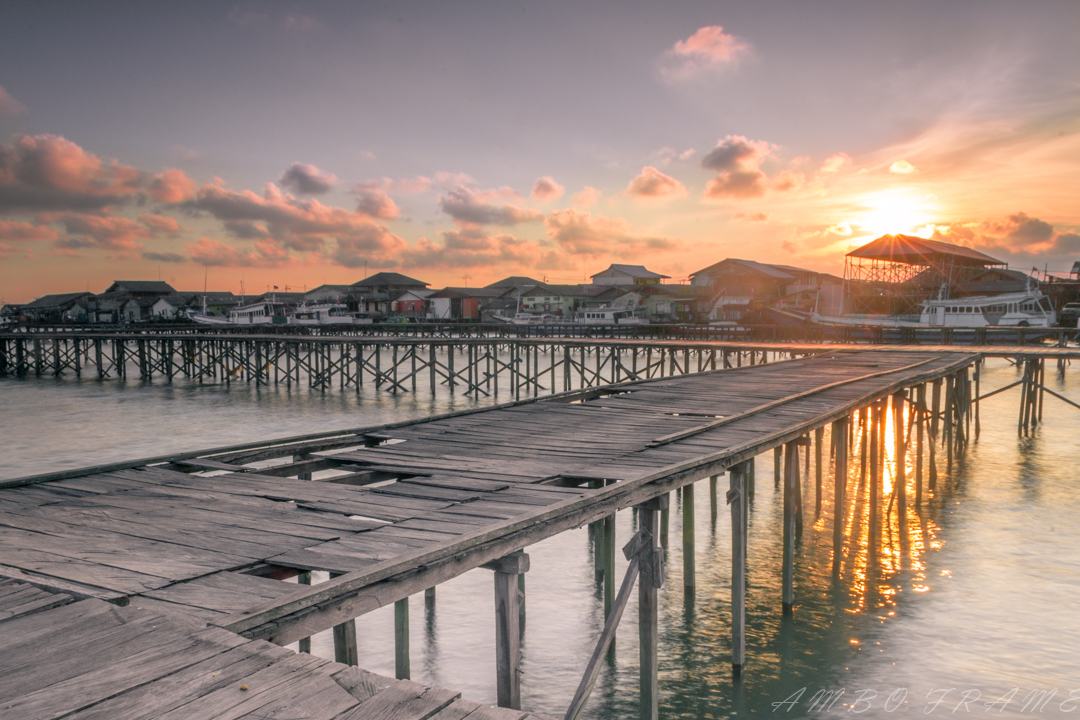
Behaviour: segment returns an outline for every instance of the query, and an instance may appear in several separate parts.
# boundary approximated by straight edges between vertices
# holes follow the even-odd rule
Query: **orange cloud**
[[[532,189],[531,196],[534,201],[546,203],[559,198],[564,194],[565,188],[549,176],[545,176],[536,180]]]
[[[287,253],[271,242],[257,242],[255,250],[242,250],[220,241],[200,236],[195,243],[189,243],[185,245],[192,261],[198,264],[209,266],[255,267],[278,267],[288,260]]]
[[[396,219],[400,213],[399,208],[384,190],[375,182],[358,183],[353,186],[353,191],[357,198],[357,212],[372,218],[391,220]]]
[[[668,199],[686,194],[686,189],[683,183],[651,166],[645,166],[639,174],[629,184],[626,191],[629,195],[639,199]]]
[[[841,152],[833,155],[826,159],[819,171],[824,174],[830,174],[838,172],[852,162],[852,158],[846,153]]]
[[[889,172],[896,174],[911,174],[917,172],[917,168],[906,160],[897,160],[890,165]]]
[[[650,251],[670,250],[677,246],[674,240],[658,237],[640,237],[631,234],[629,223],[620,218],[610,218],[603,216],[593,216],[588,212],[571,209],[564,209],[549,214],[544,221],[550,238],[563,250],[574,255],[598,256],[609,254],[631,257]]]
[[[587,186],[573,196],[574,204],[580,206],[590,206],[598,202],[602,194],[597,188],[591,186]]]
[[[424,237],[402,254],[402,266],[414,268],[467,268],[488,267],[519,268],[552,267],[561,265],[552,247],[533,241],[520,239],[508,233],[489,233],[482,228],[472,227],[443,232],[444,243],[440,246]]]
[[[696,32],[685,40],[677,41],[674,46],[663,54],[660,59],[660,72],[662,77],[669,80],[679,80],[695,76],[705,71],[717,71],[733,65],[749,53],[751,46],[745,40],[724,32],[722,25],[700,27]]]
[[[150,196],[161,203],[176,204],[190,200],[195,196],[197,188],[196,183],[185,175],[180,169],[169,169],[153,177],[148,189]]]
[[[0,240],[21,242],[52,241],[58,240],[61,236],[58,231],[46,225],[39,225],[27,222],[0,220]]]
[[[529,208],[523,208],[512,204],[496,202],[500,196],[511,196],[515,194],[510,188],[504,188],[482,192],[478,192],[466,187],[458,187],[441,196],[439,202],[440,208],[458,222],[477,225],[496,225],[507,226],[540,220],[542,215],[539,211]]]
[[[183,229],[175,218],[171,217],[148,213],[143,213],[138,216],[138,220],[148,229],[153,232],[162,234],[173,235],[180,233]]]

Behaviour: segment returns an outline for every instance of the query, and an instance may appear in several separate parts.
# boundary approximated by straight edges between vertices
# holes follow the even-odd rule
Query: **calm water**
[[[749,715],[816,716],[807,703],[817,690],[846,690],[831,712],[854,710],[870,717],[987,713],[1011,716],[1072,717],[1079,713],[1080,683],[1080,627],[1076,598],[1080,591],[1080,529],[1074,508],[1080,507],[1079,411],[1047,396],[1044,424],[1032,439],[1016,438],[1017,393],[1014,389],[982,403],[982,434],[921,513],[910,512],[908,538],[900,539],[892,517],[880,570],[867,576],[857,532],[849,541],[841,581],[832,581],[830,495],[827,486],[822,517],[813,516],[812,482],[805,482],[808,516],[797,567],[795,617],[785,620],[780,614],[780,498],[773,486],[771,453],[759,458],[750,532],[747,665],[740,683],[731,682],[729,629],[730,523],[723,497],[724,477],[716,522],[711,517],[707,482],[696,487],[697,587],[695,604],[687,606],[682,589],[679,503],[673,502],[668,582],[661,592],[661,717],[714,718]],[[373,424],[469,406],[472,400],[366,394],[188,386],[11,379],[0,381],[0,476],[6,477],[223,444]],[[523,703],[527,709],[562,715],[602,625],[602,604],[594,582],[588,532],[581,528],[529,548],[533,567],[527,577],[527,619],[523,642]],[[475,570],[440,587],[433,611],[419,595],[410,602],[413,679],[461,690],[470,699],[494,703],[494,623],[491,572]],[[585,715],[594,718],[625,718],[637,716],[637,609],[632,599],[617,639],[615,661],[602,672]],[[393,675],[393,610],[385,608],[357,620],[361,667]],[[1016,370],[1003,361],[988,363],[982,389],[997,388],[1017,378]],[[1080,401],[1080,381],[1072,370],[1063,381],[1047,370],[1049,387]],[[1020,712],[1030,690],[1058,691],[1038,712]],[[633,532],[631,513],[621,513],[617,522],[620,547]],[[332,658],[329,632],[313,639],[314,653]],[[986,707],[1018,687],[1009,704]],[[848,495],[854,492],[859,467],[855,461]]]

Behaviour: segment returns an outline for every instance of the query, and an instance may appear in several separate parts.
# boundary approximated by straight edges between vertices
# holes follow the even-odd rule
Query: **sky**
[[[226,3],[8,2],[0,4],[0,302],[23,302],[51,292],[103,291],[113,279],[163,279],[180,290],[310,289],[324,283],[352,283],[380,270],[394,270],[439,286],[482,286],[511,274],[559,283],[579,283],[613,263],[643,264],[678,281],[726,256],[800,266],[841,275],[846,252],[886,233],[912,234],[975,247],[1018,268],[1067,272],[1080,256],[1080,13],[1077,0],[848,2],[798,0],[738,2],[257,2]]]

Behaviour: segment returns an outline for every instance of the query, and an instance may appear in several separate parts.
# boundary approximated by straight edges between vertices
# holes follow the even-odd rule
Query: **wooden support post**
[[[311,654],[311,640],[309,636],[308,638],[299,639],[299,652]],[[311,585],[311,573],[308,571],[299,573],[297,577],[297,583],[304,585]]]
[[[395,677],[400,680],[411,678],[410,661],[409,632],[409,597],[394,602],[395,669]]]
[[[917,508],[921,507],[923,490],[923,448],[924,444],[926,385],[921,383],[916,389],[916,397],[915,408],[911,411],[917,413],[916,424],[915,494],[915,503]]]
[[[710,495],[710,517],[714,530],[718,515],[718,500],[717,493],[718,477],[714,475],[710,477],[709,481]]]
[[[358,666],[358,654],[357,650],[355,620],[351,619],[333,627],[333,633],[335,656],[335,661],[342,664]]]
[[[975,391],[974,396],[974,409],[975,431],[975,438],[978,439],[981,431],[980,420],[980,389],[981,369],[985,358],[980,357],[975,363],[974,374]]]
[[[904,415],[906,392],[902,390],[892,395],[893,422],[894,428],[894,447],[895,469],[894,480],[897,509],[898,525],[901,538],[906,537],[907,529],[906,474],[906,444]]]
[[[798,441],[793,441],[784,445],[783,543],[782,592],[782,612],[786,615],[793,614],[794,592],[794,562],[796,531],[796,514],[798,510],[796,499],[799,472]]]
[[[783,449],[782,446],[778,446],[773,450],[774,470],[774,484],[775,488],[779,489],[781,485],[781,479],[783,475],[782,466]]]
[[[665,503],[660,515],[660,523],[659,538],[661,546],[666,549],[668,546],[668,542],[670,518],[669,504]]]
[[[937,442],[940,438],[939,430],[941,417],[940,410],[942,379],[939,378],[933,381],[931,397],[932,408],[932,413],[930,417],[930,437],[932,442]]]
[[[879,518],[878,514],[880,485],[879,450],[878,443],[879,439],[878,426],[882,419],[882,412],[880,404],[876,402],[871,407],[869,418],[869,453],[870,459],[868,521],[869,557],[870,562],[875,562],[879,529]]]
[[[832,570],[834,575],[839,575],[842,556],[844,521],[845,495],[847,476],[847,464],[848,456],[847,447],[849,417],[834,421],[832,428],[833,445],[835,449],[834,476],[833,519],[833,559]]]
[[[732,529],[731,620],[732,642],[732,667],[734,676],[738,676],[745,661],[745,582],[747,533],[746,514],[746,489],[745,485],[748,468],[746,462],[732,468],[729,472],[729,490],[726,497],[731,511]]]
[[[481,566],[495,571],[494,578],[496,617],[496,677],[498,706],[515,710],[520,709],[520,607],[521,595],[518,585],[518,575],[528,571],[530,563],[528,554],[519,551]]]
[[[815,486],[816,490],[815,503],[815,516],[820,516],[822,505],[823,479],[823,452],[824,426],[816,429],[814,434],[815,456]]]
[[[602,532],[603,556],[603,570],[604,606],[605,618],[609,617],[615,598],[615,516],[611,515],[604,518],[601,524]]]
[[[664,494],[639,506],[639,527],[648,531],[651,539],[650,545],[652,552],[642,551],[639,590],[639,661],[640,715],[641,720],[658,720],[658,589],[663,583],[663,553],[656,541],[658,530],[658,512],[668,509],[668,495]]]
[[[684,597],[687,602],[692,602],[695,592],[696,583],[695,570],[695,523],[694,484],[690,483],[682,487],[682,521],[683,571]]]

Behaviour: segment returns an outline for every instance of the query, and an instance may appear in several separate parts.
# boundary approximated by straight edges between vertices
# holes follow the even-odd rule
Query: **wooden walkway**
[[[202,648],[176,628],[185,627],[217,650],[183,667],[194,668],[211,657],[245,654],[245,638],[287,645],[424,590],[482,565],[507,574],[500,562],[535,542],[662,496],[806,434],[892,393],[966,370],[977,358],[976,354],[908,351],[821,352],[799,360],[610,386],[387,427],[188,455],[146,463],[0,483],[0,575],[85,601],[7,621],[27,624],[26,636],[0,628],[0,657],[25,669],[23,676],[0,674],[0,711],[33,695],[45,718],[99,706],[107,696],[70,708],[74,693],[44,691],[69,681],[89,692],[97,683],[90,676],[51,674],[50,665],[86,669],[93,644],[72,646],[59,618],[92,608],[138,638],[146,633],[145,666],[174,655],[154,637]],[[283,673],[299,672],[295,693],[342,683],[332,662],[266,655]],[[157,681],[179,694],[244,698],[177,667],[156,681],[139,674],[133,704]],[[100,673],[141,668],[145,662],[105,654]],[[309,587],[285,581],[315,569],[340,576]],[[317,717],[415,717],[408,714],[369,714],[360,705]],[[96,715],[88,711],[71,717],[172,717],[135,712]],[[361,700],[347,688],[332,695],[344,703]],[[186,717],[244,717],[215,711]],[[48,601],[28,594],[26,603]]]

